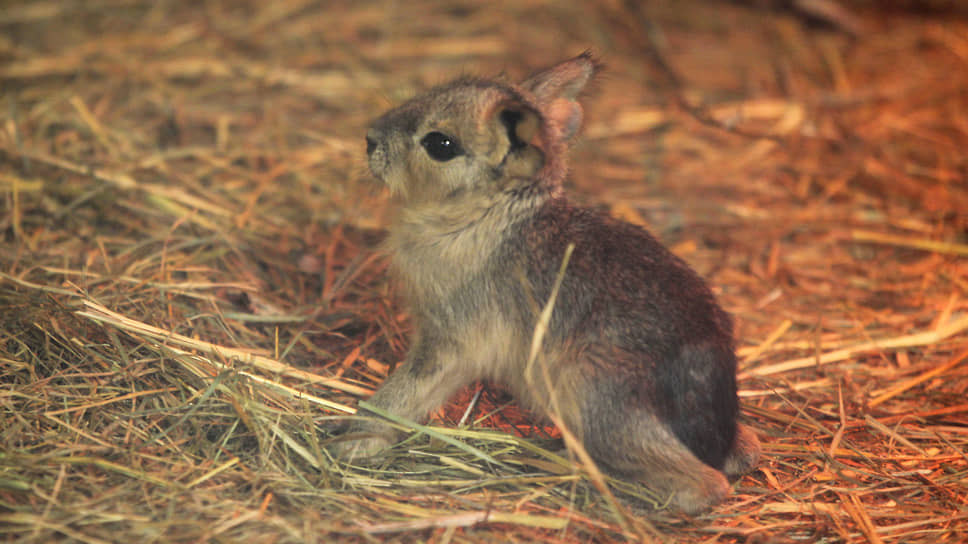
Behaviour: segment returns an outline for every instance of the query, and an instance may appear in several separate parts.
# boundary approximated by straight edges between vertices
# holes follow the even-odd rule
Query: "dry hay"
[[[639,9],[634,2],[478,4],[314,2],[157,2],[107,1],[6,3],[0,13],[0,374],[0,536],[12,542],[379,541],[742,542],[963,542],[968,539],[968,182],[968,25],[957,2],[896,1],[879,14],[868,1],[680,2]],[[466,70],[517,76],[589,46],[605,59],[610,69],[587,101],[589,123],[576,150],[570,190],[576,198],[649,227],[710,279],[738,323],[744,419],[759,431],[766,453],[757,471],[739,481],[729,502],[697,520],[660,512],[649,517],[598,492],[602,482],[559,452],[553,434],[534,426],[493,388],[467,392],[425,426],[399,422],[413,431],[381,467],[336,464],[325,452],[333,430],[405,354],[407,323],[385,281],[385,261],[373,250],[386,223],[387,201],[364,170],[362,136],[367,119],[413,92]],[[643,488],[612,481],[612,490],[649,497]]]

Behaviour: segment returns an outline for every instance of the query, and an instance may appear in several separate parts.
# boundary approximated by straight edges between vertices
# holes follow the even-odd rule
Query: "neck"
[[[411,297],[444,296],[484,267],[493,254],[513,233],[515,224],[533,215],[542,204],[553,197],[553,192],[533,185],[522,184],[491,195],[468,193],[433,203],[419,204],[409,203],[402,208],[384,247],[391,255],[395,275],[403,281]]]

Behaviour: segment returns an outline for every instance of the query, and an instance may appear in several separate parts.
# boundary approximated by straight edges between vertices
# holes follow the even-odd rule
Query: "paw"
[[[689,515],[697,515],[709,510],[714,506],[724,500],[730,493],[730,487],[724,475],[711,468],[707,471],[703,471],[701,480],[692,481],[687,485],[676,490],[672,496],[671,505],[677,509]]]
[[[730,479],[735,479],[753,469],[759,460],[761,450],[758,438],[755,434],[749,427],[742,425],[737,425],[736,435],[733,446],[728,454],[724,464],[723,471]]]
[[[383,457],[385,452],[394,444],[391,438],[381,434],[377,434],[369,430],[351,430],[328,449],[336,459],[345,462],[359,462],[376,461]]]

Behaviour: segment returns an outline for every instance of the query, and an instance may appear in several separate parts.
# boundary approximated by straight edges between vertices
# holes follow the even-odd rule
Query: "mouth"
[[[371,172],[374,176],[382,182],[386,183],[385,175],[387,168],[385,161],[381,154],[376,153],[374,154],[370,154],[368,160],[368,165]]]

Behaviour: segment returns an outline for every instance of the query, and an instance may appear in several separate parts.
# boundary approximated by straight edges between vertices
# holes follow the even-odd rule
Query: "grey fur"
[[[598,65],[587,53],[532,75],[519,86],[488,79],[461,79],[417,97],[377,119],[366,136],[370,167],[401,201],[401,212],[386,241],[394,275],[403,285],[416,328],[406,363],[390,376],[369,402],[405,418],[422,419],[468,382],[484,378],[506,383],[523,404],[540,414],[554,411],[605,471],[640,480],[689,514],[709,508],[729,494],[727,479],[752,469],[759,456],[759,443],[752,431],[735,423],[738,410],[731,322],[701,278],[644,230],[571,204],[561,195],[569,140],[581,126],[582,110],[576,99]],[[361,419],[336,449],[346,459],[377,455],[396,438],[389,426]],[[537,364],[525,367],[540,308],[547,302],[568,244],[574,244]]]

